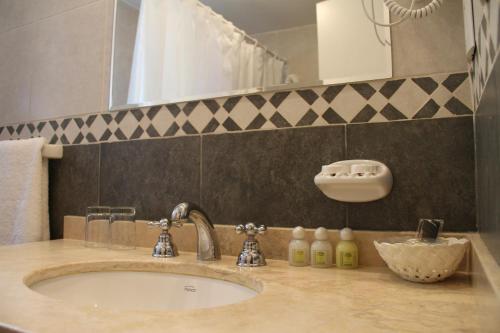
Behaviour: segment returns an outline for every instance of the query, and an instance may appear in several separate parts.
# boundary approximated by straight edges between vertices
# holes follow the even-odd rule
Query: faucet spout
[[[195,224],[197,235],[197,256],[198,260],[205,261],[219,260],[221,256],[220,248],[214,226],[202,209],[192,203],[185,202],[176,206],[173,211],[171,217],[172,222],[183,223],[190,221]]]

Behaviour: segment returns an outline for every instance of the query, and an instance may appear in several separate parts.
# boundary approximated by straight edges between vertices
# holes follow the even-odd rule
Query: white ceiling
[[[323,0],[199,0],[203,3],[207,5],[240,28],[251,34],[269,31],[284,29],[316,23],[316,17],[315,4]]]
[[[316,23],[316,19],[315,4],[323,0],[199,0],[203,3],[207,5],[233,23],[238,27],[250,34],[284,29]],[[120,0],[138,9],[142,0]]]

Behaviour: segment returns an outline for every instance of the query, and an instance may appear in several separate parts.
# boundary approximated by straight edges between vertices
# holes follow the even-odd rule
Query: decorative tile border
[[[500,26],[499,22],[500,16],[500,5],[498,0],[483,2],[478,1],[478,8],[474,8],[475,11],[479,11],[481,15],[475,15],[475,17],[480,17],[480,21],[475,23],[475,29],[476,51],[470,71],[471,80],[472,82],[474,103],[475,109],[479,105],[487,80],[492,71],[494,63],[499,52],[500,38]]]
[[[470,81],[467,73],[449,73],[423,77],[383,80],[311,88],[213,99],[155,106],[144,108],[25,123],[0,127],[0,140],[25,138],[42,136],[48,139],[50,143],[67,144],[81,144],[167,137],[252,130],[258,130],[353,123],[383,122],[404,120],[472,115],[472,106]]]

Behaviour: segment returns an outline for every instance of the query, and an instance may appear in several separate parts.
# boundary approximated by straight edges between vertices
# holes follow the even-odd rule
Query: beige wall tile
[[[103,92],[103,85],[105,73],[104,64],[106,57],[104,38],[107,26],[106,10],[107,0],[101,0],[90,5],[55,16],[42,21],[38,25],[38,36],[35,47],[35,53],[37,60],[36,68],[33,74],[32,85],[31,112],[37,118],[45,118],[88,113],[100,111]]]
[[[28,26],[13,30],[6,33],[0,34],[0,123],[12,123],[30,120],[30,87],[31,73],[33,69],[33,47],[36,31],[35,26]]]
[[[84,240],[85,236],[85,217],[73,216],[65,216],[64,221],[64,238],[67,239]]]
[[[103,71],[101,85],[102,89],[100,111],[105,111],[109,110],[110,98],[111,67],[111,63],[112,61],[111,56],[112,52],[113,30],[114,8],[114,0],[101,0],[105,2],[105,21],[104,23],[105,29],[103,37],[103,50],[104,54],[103,58],[102,67]]]
[[[431,16],[417,20],[409,20],[399,25],[392,27],[391,32],[393,64],[393,76],[398,77],[445,72],[458,72],[467,70],[466,64],[463,20],[462,1],[445,1],[440,9]],[[410,0],[399,1],[403,6],[409,6]],[[393,17],[393,21],[398,19]]]
[[[0,33],[5,32],[16,27],[26,24],[30,22],[27,12],[27,8],[29,5],[30,0],[0,0]]]
[[[28,24],[32,23],[51,16],[95,2],[96,0],[15,0],[0,0],[0,33]]]

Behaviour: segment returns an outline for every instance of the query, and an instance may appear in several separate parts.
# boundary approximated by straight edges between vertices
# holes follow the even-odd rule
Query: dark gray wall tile
[[[477,216],[479,229],[482,238],[497,261],[500,265],[500,205],[498,201],[500,197],[500,95],[498,91],[498,87],[500,80],[500,62],[497,61],[490,77],[487,82],[480,102],[477,110],[475,120],[477,184],[477,202],[478,212]]]
[[[445,218],[445,230],[462,231],[475,230],[474,155],[473,128],[472,117],[463,117],[434,120],[427,120],[354,125],[347,125],[347,155],[349,159],[372,159],[382,161],[391,169],[394,179],[392,192],[386,198],[369,203],[350,204],[348,210],[348,224],[355,229],[388,230],[415,230],[420,217]]]
[[[172,210],[178,203],[185,201],[199,202],[200,169],[200,137],[183,137],[177,138],[152,140],[132,141],[120,143],[103,144],[101,151],[101,175],[100,198],[101,204],[115,206],[131,206],[136,207],[138,218],[151,219],[157,219],[161,217],[169,217]]]
[[[63,223],[65,215],[75,215],[84,216],[86,213],[86,207],[98,204],[99,158],[99,145],[80,145],[76,146],[68,146],[64,147],[64,157],[60,160],[49,160],[49,206],[51,239],[63,238]]]
[[[326,198],[314,184],[313,178],[320,170],[322,165],[343,159],[344,155],[344,126],[279,130],[205,136],[202,140],[202,206],[216,224],[238,224],[250,221],[271,226],[292,226],[301,225],[309,227],[323,226],[331,228],[338,228],[345,225],[345,205]]]
[[[200,137],[188,137],[103,144],[101,148],[100,204],[136,206],[138,218],[152,219],[170,215],[171,209],[178,203],[184,201],[200,202],[215,223],[236,224],[251,220],[273,226],[324,226],[337,229],[345,225],[346,218],[346,205],[326,198],[314,185],[313,179],[323,164],[347,158],[369,158],[383,161],[393,170],[395,187],[389,197],[376,202],[363,204],[349,204],[349,224],[356,229],[413,230],[419,217],[442,217],[446,219],[446,230],[475,230],[474,205],[474,160],[471,117],[445,119],[373,124],[347,125],[348,152],[344,152],[345,126],[279,130],[203,136],[202,155],[202,187],[200,192]],[[51,231],[54,238],[62,237],[63,216],[70,214],[84,215],[86,206],[98,204],[99,145],[65,147],[64,160],[50,162],[50,197]],[[488,130],[478,133],[479,193],[484,189],[485,198],[498,198],[499,182],[490,171],[499,165],[498,114],[492,122],[490,107],[478,113],[477,125]],[[479,199],[479,217],[487,222],[480,228],[491,247],[498,246],[498,209],[493,201]]]

